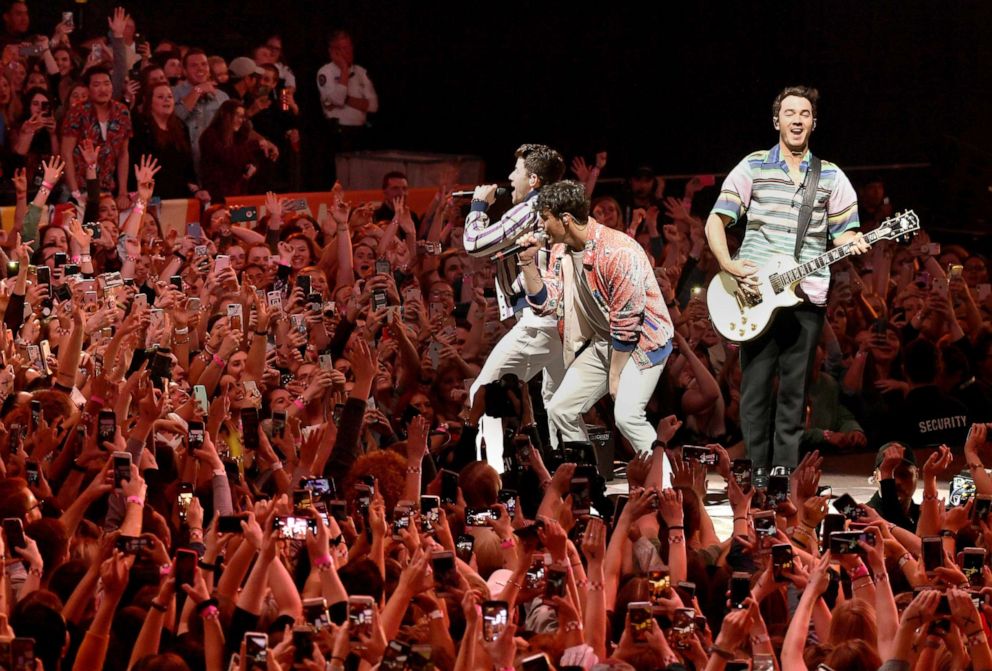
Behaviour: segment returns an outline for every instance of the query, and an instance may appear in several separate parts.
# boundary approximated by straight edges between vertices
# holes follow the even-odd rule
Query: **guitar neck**
[[[847,243],[841,246],[834,248],[784,273],[778,275],[786,285],[799,281],[821,269],[829,266],[850,256],[854,243]],[[864,235],[863,239],[871,245],[884,237],[877,229]]]

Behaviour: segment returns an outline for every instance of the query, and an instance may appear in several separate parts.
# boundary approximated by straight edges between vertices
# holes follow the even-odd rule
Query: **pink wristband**
[[[304,410],[305,408],[305,403],[299,398],[298,398],[293,401],[293,405],[294,405],[300,410]]]
[[[106,405],[106,402],[104,398],[95,395],[91,395],[89,399],[91,401],[97,403],[101,405]]]
[[[226,362],[216,354],[214,354],[213,357],[213,362],[219,367],[223,368],[226,366]]]
[[[313,563],[316,567],[320,568],[330,566],[332,563],[332,559],[330,555],[326,555],[316,558]]]
[[[144,501],[140,497],[132,495],[127,497],[126,502],[129,503],[133,503],[140,506],[144,507]]]
[[[203,609],[200,614],[202,618],[207,619],[211,619],[215,617],[220,613],[217,607],[212,605]]]
[[[55,185],[48,181],[43,181],[42,183],[42,187],[43,187],[49,191],[53,190]]]
[[[868,576],[869,572],[867,568],[864,564],[861,564],[854,569],[850,573],[851,581],[859,578]]]

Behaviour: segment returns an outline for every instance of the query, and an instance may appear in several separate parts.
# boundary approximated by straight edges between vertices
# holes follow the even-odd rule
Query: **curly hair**
[[[585,225],[588,221],[590,209],[590,200],[586,194],[584,186],[572,180],[564,180],[545,187],[540,190],[535,207],[536,211],[543,216],[550,214],[560,220],[565,213],[569,214],[581,225]]]
[[[402,499],[405,486],[405,471],[406,463],[403,457],[391,450],[379,450],[363,455],[356,460],[349,472],[345,484],[348,499],[353,502],[355,496],[354,485],[359,483],[362,476],[371,475],[377,478],[379,491],[384,499],[387,515],[391,513],[397,502]]]

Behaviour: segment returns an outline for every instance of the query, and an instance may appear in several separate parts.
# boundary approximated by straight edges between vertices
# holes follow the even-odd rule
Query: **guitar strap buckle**
[[[822,163],[819,158],[811,154],[811,158],[806,177],[803,202],[800,206],[794,256],[797,263],[800,259],[800,254],[811,219],[821,171]]]

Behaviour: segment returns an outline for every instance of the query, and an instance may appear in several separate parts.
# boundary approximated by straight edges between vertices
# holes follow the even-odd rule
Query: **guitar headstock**
[[[915,235],[920,229],[920,224],[918,215],[912,210],[907,210],[901,213],[898,213],[884,220],[875,231],[879,238],[895,240],[906,240]]]

